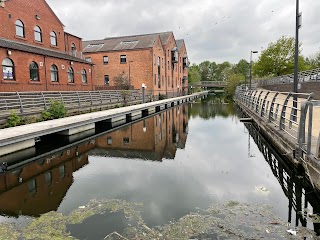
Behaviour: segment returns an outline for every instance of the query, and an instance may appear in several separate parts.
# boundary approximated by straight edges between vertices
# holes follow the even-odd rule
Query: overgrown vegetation
[[[67,113],[67,111],[63,103],[62,102],[57,100],[51,99],[50,102],[50,106],[48,109],[48,110],[42,112],[42,119],[44,120],[48,120],[61,118],[66,117]]]
[[[122,97],[123,101],[123,105],[126,106],[131,95],[131,91],[129,91],[130,87],[130,85],[128,77],[123,73],[115,77],[114,80],[115,85],[119,87],[120,89],[120,93]]]
[[[21,117],[13,110],[10,113],[10,114],[7,119],[6,126],[7,127],[14,127],[20,125],[22,121]]]

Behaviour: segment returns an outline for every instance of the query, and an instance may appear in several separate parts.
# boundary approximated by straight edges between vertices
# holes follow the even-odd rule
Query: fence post
[[[24,110],[23,109],[23,105],[21,97],[19,93],[17,92],[15,93],[17,94],[20,104],[20,111],[22,114]]]
[[[62,103],[64,104],[63,96],[61,92],[59,92]]]
[[[92,96],[91,91],[88,91],[89,95],[90,95],[91,105],[92,107],[93,103],[93,99]]]
[[[300,120],[298,128],[298,134],[297,138],[298,144],[298,155],[301,159],[303,154],[302,150],[303,145],[305,142],[305,128],[306,118],[307,110],[308,106],[307,106],[306,102],[305,102],[301,104],[301,113]]]
[[[100,90],[98,91],[100,96],[100,101],[102,105],[102,95]]]
[[[309,108],[309,115],[308,122],[309,120],[308,127],[308,132],[307,149],[307,157],[310,156],[311,152],[311,147],[312,139],[311,141],[312,135],[312,128],[313,112],[313,104],[312,102],[308,102]]]
[[[81,104],[80,97],[78,91],[76,91],[76,92],[78,99],[79,107]]]
[[[271,122],[271,118],[273,117],[273,113],[275,101],[279,93],[280,92],[276,92],[276,94],[275,94],[271,103],[269,114],[269,122]]]
[[[262,104],[261,111],[261,116],[264,117],[264,115],[266,108],[265,110],[266,106],[266,101],[268,96],[270,92],[271,91],[268,91],[265,96]]]
[[[291,91],[290,94],[289,92],[283,104],[283,106],[281,112],[279,125],[279,129],[282,130],[286,129],[285,128],[285,114],[287,106],[289,99],[292,95]],[[282,128],[283,125],[283,129]]]
[[[44,109],[47,110],[47,107],[46,100],[45,96],[43,92],[41,92],[42,97],[44,102]]]

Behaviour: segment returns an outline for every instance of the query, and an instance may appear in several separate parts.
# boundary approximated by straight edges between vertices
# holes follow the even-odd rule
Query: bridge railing
[[[286,84],[293,83],[294,79],[294,74],[286,74],[288,75],[284,75],[276,77],[270,79],[266,79],[254,80],[254,81],[259,83],[262,86],[271,85],[282,84]],[[303,71],[302,71],[298,73],[298,82],[302,83],[307,82],[315,82],[320,81],[320,68],[319,68],[311,70]]]
[[[235,98],[245,106],[266,122],[270,123],[296,142],[298,156],[302,158],[309,157],[312,153],[316,158],[320,158],[320,136],[319,132],[320,126],[318,123],[320,118],[320,101],[316,101],[312,100],[313,94],[268,91],[266,90],[252,90],[248,91],[242,87],[238,87],[235,94]],[[313,128],[314,124],[319,125]]]
[[[226,86],[227,84],[227,82],[225,81],[200,81],[202,82],[190,83],[189,82],[189,86],[204,86],[202,87],[211,86]]]

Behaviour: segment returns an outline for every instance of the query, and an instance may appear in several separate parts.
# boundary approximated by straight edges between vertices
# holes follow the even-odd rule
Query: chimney
[[[4,8],[5,6],[5,0],[0,0],[0,7]]]

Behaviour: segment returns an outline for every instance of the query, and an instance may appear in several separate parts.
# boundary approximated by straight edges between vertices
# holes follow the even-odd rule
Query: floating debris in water
[[[130,239],[176,239],[180,240],[197,239],[285,239],[300,239],[304,237],[316,239],[316,234],[312,231],[306,228],[299,228],[287,230],[287,223],[275,216],[270,206],[266,205],[251,205],[242,203],[235,201],[230,201],[224,204],[213,204],[207,209],[198,209],[176,220],[171,221],[162,226],[150,227],[143,220],[141,214],[143,207],[143,203],[128,202],[123,200],[111,199],[104,199],[100,200],[91,200],[85,207],[81,206],[74,210],[69,215],[65,215],[55,212],[49,212],[34,220],[22,230],[13,224],[4,223],[0,225],[0,239],[8,239],[12,240],[17,239],[76,239],[67,229],[67,225],[74,224],[79,224],[80,228],[83,222],[94,215],[121,212],[135,224],[126,224],[125,229],[121,232],[114,231],[104,237],[107,240]]]

